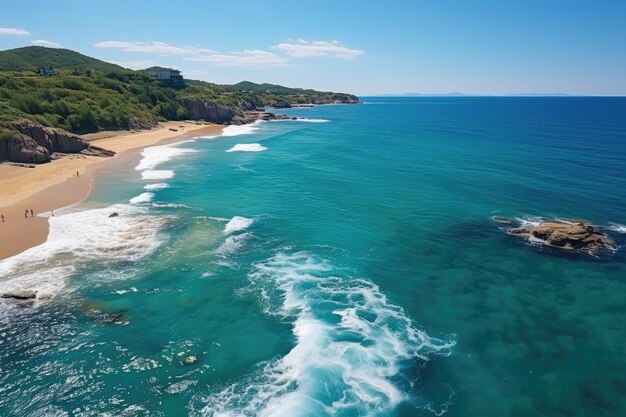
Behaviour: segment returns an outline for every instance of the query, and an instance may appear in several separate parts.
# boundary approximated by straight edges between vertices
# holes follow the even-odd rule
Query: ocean
[[[596,256],[566,253],[508,236],[493,215],[529,222],[542,218],[578,218],[593,222],[620,245],[626,244],[626,98],[540,97],[461,97],[369,98],[362,104],[289,109],[283,112],[303,119],[227,127],[222,135],[145,149],[137,162],[97,178],[92,195],[85,201],[54,213],[47,243],[0,262],[0,290],[32,287],[53,298],[26,307],[0,300],[0,415],[9,417],[174,416],[615,416],[626,415],[626,255],[623,246],[615,253]]]

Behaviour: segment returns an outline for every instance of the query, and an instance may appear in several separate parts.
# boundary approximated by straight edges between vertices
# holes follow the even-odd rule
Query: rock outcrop
[[[190,355],[185,357],[181,360],[181,364],[184,365],[189,365],[194,364],[198,360],[197,356],[193,355]]]
[[[277,100],[270,106],[276,109],[291,108],[292,108],[292,105],[286,101],[284,100]]]
[[[259,111],[246,111],[236,115],[232,120],[231,123],[237,125],[252,123],[258,120],[285,120],[290,118],[285,115],[281,114],[277,115],[273,113],[269,112]]]
[[[90,145],[90,146],[84,149],[80,152],[81,154],[90,156],[107,157],[111,157],[115,155],[115,152],[102,148],[92,145]]]
[[[19,300],[23,300],[32,299],[36,298],[37,292],[37,291],[26,290],[22,290],[20,291],[14,291],[3,293],[0,297],[1,298],[6,298]]]
[[[9,122],[2,124],[2,127],[14,130],[20,133],[20,138],[11,139],[0,141],[0,161],[8,161],[22,163],[44,163],[54,159],[59,154],[67,154],[82,153],[87,155],[106,156],[113,156],[113,152],[92,146],[77,135],[68,132],[61,129],[48,128],[31,121],[22,121],[20,122]]]
[[[203,120],[214,123],[223,124],[230,123],[235,115],[235,111],[228,107],[214,104],[198,99],[183,99],[182,103],[189,112],[192,120]]]
[[[590,223],[582,221],[572,221],[555,220],[553,221],[544,221],[535,225],[523,227],[511,228],[506,231],[511,235],[525,238],[538,240],[547,245],[567,250],[590,253],[592,254],[604,251],[615,251],[617,248],[616,244],[607,236],[599,231]]]
[[[246,103],[240,107],[233,108],[214,104],[198,99],[183,99],[182,103],[190,113],[190,117],[194,120],[202,120],[213,123],[222,124],[232,124],[239,125],[251,123],[258,120],[268,120],[289,119],[286,115],[265,112],[262,108],[258,108],[254,103]]]

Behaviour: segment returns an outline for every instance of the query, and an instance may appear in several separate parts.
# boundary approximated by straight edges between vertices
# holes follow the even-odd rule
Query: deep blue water
[[[470,98],[416,98],[364,98],[365,104],[326,106],[285,111],[308,120],[271,122],[227,129],[226,135],[146,150],[142,160],[98,179],[90,200],[60,212],[52,221],[49,242],[0,264],[0,288],[36,288],[55,297],[30,309],[0,304],[0,415],[5,416],[360,416],[626,416],[626,249],[600,256],[576,255],[531,245],[507,235],[491,218],[496,214],[516,219],[575,218],[590,220],[623,246],[626,242],[626,98]]]

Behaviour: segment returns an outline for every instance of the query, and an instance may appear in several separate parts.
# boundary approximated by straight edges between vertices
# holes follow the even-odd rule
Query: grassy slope
[[[38,46],[32,46],[2,51],[0,51],[0,71],[34,71],[38,67],[47,67],[73,69],[84,71],[88,69],[102,71],[118,71],[124,69],[117,65],[86,56],[74,51],[66,49],[47,48]]]

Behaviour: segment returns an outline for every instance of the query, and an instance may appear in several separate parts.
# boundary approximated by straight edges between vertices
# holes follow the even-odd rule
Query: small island
[[[524,238],[532,242],[539,242],[547,246],[553,247],[569,251],[584,253],[588,253],[593,255],[603,252],[613,252],[617,250],[617,246],[613,240],[605,234],[601,232],[589,222],[576,220],[572,221],[556,219],[557,220],[543,221],[529,226],[515,227],[507,229],[507,233],[513,236]],[[496,216],[493,221],[500,223],[504,223],[502,217]]]

